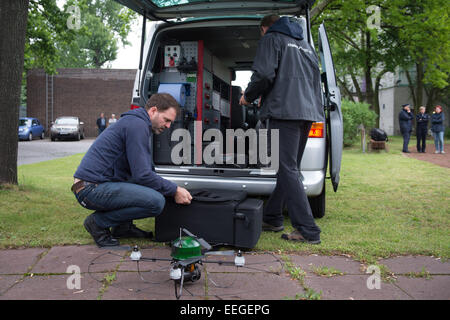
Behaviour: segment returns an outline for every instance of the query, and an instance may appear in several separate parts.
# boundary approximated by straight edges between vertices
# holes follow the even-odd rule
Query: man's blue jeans
[[[76,195],[78,202],[87,209],[94,210],[94,220],[99,227],[104,228],[114,227],[124,223],[131,222],[132,220],[150,217],[155,217],[161,213],[165,205],[165,199],[162,194],[150,188],[136,184],[121,182],[107,182],[96,185],[92,184],[87,186]]]

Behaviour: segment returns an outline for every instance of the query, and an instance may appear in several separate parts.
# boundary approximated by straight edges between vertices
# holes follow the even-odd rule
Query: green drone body
[[[171,255],[173,259],[178,260],[184,260],[196,257],[202,256],[201,247],[200,243],[195,238],[190,236],[181,237],[173,241]]]

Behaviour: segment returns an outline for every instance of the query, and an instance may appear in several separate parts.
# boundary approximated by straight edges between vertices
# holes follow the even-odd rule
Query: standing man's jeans
[[[402,151],[405,152],[409,151],[408,150],[408,148],[410,137],[411,132],[409,131],[403,131],[402,133],[401,131],[403,138],[403,147]]]
[[[441,132],[433,132],[434,139],[435,143],[435,148],[437,152],[441,152],[444,151],[444,131],[439,131]]]
[[[143,186],[130,183],[120,182],[106,182],[98,185],[90,184],[76,195],[78,202],[84,207],[91,210],[95,210],[94,215],[95,223],[100,227],[105,229],[110,227],[114,227],[133,220],[158,216],[162,211],[165,204],[165,199],[162,194],[150,188]]]
[[[266,205],[264,212],[264,222],[274,226],[279,226],[283,225],[283,208],[285,203],[287,205],[288,213],[293,227],[300,231],[303,237],[308,240],[320,240],[320,229],[315,223],[306,193],[301,178],[299,168],[312,123],[311,121],[293,120],[282,120],[270,119],[270,129],[279,129],[279,169],[277,173],[277,179],[276,186]]]

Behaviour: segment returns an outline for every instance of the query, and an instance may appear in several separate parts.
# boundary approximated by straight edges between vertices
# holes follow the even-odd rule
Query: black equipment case
[[[211,190],[190,190],[193,199],[190,205],[184,205],[176,204],[172,198],[166,199],[166,204],[163,211],[155,220],[155,233],[156,241],[165,242],[173,241],[180,236],[179,232],[180,228],[185,228],[200,238],[202,238],[211,244],[219,245],[228,245],[240,248],[250,249],[254,247],[258,241],[261,233],[262,225],[263,201],[259,199],[247,198],[247,193],[243,191]]]

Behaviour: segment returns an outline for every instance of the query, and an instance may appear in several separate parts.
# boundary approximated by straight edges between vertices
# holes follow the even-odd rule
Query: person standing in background
[[[438,105],[435,108],[435,112],[432,114],[431,119],[431,123],[432,125],[431,130],[432,130],[435,142],[435,146],[436,150],[435,153],[440,153],[444,154],[444,123],[445,117],[442,111],[442,107]]]
[[[103,112],[101,114],[100,112],[100,117],[98,118],[96,122],[98,129],[98,135],[100,135],[106,128],[106,119]]]
[[[115,114],[113,114],[115,113],[111,114],[111,117],[108,121],[108,126],[109,126],[117,122],[117,120]]]
[[[419,108],[419,112],[416,116],[416,126],[417,148],[417,152],[421,153],[425,153],[426,145],[426,138],[428,130],[428,122],[430,118],[430,117],[426,112],[425,113],[426,109],[423,105]]]
[[[410,109],[410,105],[408,104],[404,104],[400,113],[399,114],[399,120],[400,130],[403,137],[403,147],[402,152],[406,153],[410,153],[409,149],[408,151],[408,146],[412,129],[412,125],[413,115]]]

